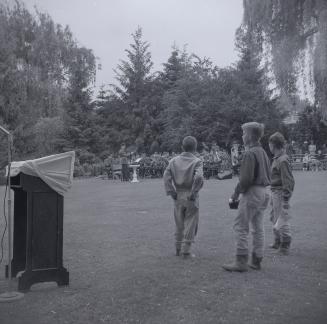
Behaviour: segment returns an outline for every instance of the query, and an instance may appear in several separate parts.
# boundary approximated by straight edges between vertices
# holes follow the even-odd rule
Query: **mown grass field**
[[[234,240],[232,227],[235,211],[227,209],[227,202],[236,180],[207,180],[201,193],[199,233],[193,250],[197,257],[193,260],[184,260],[174,256],[172,201],[164,195],[162,180],[148,180],[135,184],[96,179],[76,180],[65,200],[64,233],[64,266],[70,271],[70,286],[57,288],[55,284],[40,284],[33,286],[23,299],[9,304],[0,304],[0,324],[127,323],[185,323],[194,324],[217,323],[270,323],[309,323],[327,323],[327,172],[295,172],[296,188],[292,201],[293,213],[292,225],[294,238],[290,257],[280,256],[267,248],[262,271],[250,271],[246,273],[229,273],[220,268],[222,264],[234,258]],[[266,247],[272,239],[271,227],[268,212],[265,217]],[[4,277],[4,264],[0,265],[0,293],[5,291],[7,283]],[[4,190],[2,186],[0,192],[2,198]],[[0,223],[3,230],[3,218]]]

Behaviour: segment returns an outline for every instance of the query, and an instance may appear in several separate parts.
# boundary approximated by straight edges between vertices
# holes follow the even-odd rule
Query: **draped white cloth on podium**
[[[71,188],[72,184],[74,167],[75,155],[75,151],[71,151],[65,153],[47,156],[38,159],[14,162],[11,163],[10,177],[12,177],[17,175],[21,172],[32,176],[36,176],[40,178],[54,190],[62,195]]]

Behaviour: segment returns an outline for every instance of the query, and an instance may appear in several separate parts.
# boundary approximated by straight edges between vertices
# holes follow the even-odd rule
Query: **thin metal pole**
[[[12,230],[11,199],[11,179],[10,175],[11,163],[11,136],[12,135],[8,134],[8,252],[8,259],[9,257],[8,264],[8,279],[9,277],[8,284],[8,289],[10,293],[12,290],[12,273],[11,269],[12,253]]]

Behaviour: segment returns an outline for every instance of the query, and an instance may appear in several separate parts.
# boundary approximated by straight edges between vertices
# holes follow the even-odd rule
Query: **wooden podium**
[[[19,174],[11,178],[11,187],[14,191],[14,216],[13,239],[13,258],[11,262],[12,277],[18,277],[18,291],[28,291],[33,284],[41,282],[55,282],[60,286],[69,285],[69,273],[63,266],[63,196],[59,194],[51,188],[42,180],[38,177],[28,175],[20,172]],[[5,272],[8,277],[8,265]]]

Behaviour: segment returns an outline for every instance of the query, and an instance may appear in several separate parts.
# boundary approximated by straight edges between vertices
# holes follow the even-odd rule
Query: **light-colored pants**
[[[190,191],[177,191],[177,198],[174,202],[174,215],[176,227],[175,235],[176,249],[181,249],[183,243],[183,253],[190,253],[191,244],[194,242],[194,238],[197,233],[199,217],[199,196],[196,197],[195,201],[191,201],[187,198],[191,195]]]
[[[273,231],[276,238],[283,242],[290,242],[291,238],[290,224],[289,221],[291,217],[290,212],[290,206],[288,202],[283,202],[282,194],[282,190],[271,190],[271,215],[270,219],[273,224]]]
[[[238,213],[234,223],[234,230],[236,238],[236,255],[248,255],[248,236],[251,223],[253,240],[253,251],[257,257],[263,257],[264,243],[264,233],[263,220],[264,212],[268,205],[269,201],[269,196],[266,192],[266,188],[262,186],[253,186],[248,189],[246,193],[242,194],[240,201]]]

